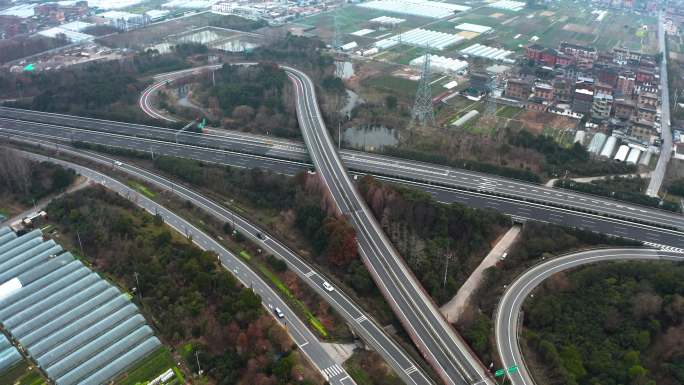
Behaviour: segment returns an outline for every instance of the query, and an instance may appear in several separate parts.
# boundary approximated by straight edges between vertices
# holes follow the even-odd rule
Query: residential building
[[[628,120],[632,118],[636,109],[636,105],[632,100],[628,99],[616,99],[613,104],[614,116],[621,119]]]
[[[648,106],[639,106],[637,110],[637,116],[639,120],[650,122],[655,122],[657,113],[656,109]]]
[[[653,122],[649,122],[640,120],[635,120],[632,124],[630,132],[630,135],[644,142],[649,143],[652,136],[657,136],[657,132],[654,127]]]
[[[593,96],[592,107],[592,118],[596,120],[604,120],[609,118],[611,111],[613,102],[613,98],[611,95],[599,92]]]
[[[583,46],[566,42],[562,42],[560,45],[560,51],[568,55],[570,55],[578,59],[582,58],[585,59],[589,59],[593,62],[598,56],[596,49],[592,47]]]
[[[528,99],[526,106],[526,109],[541,112],[545,112],[548,107],[548,102],[546,101],[542,98],[535,96],[533,96]]]
[[[635,86],[635,78],[634,74],[630,73],[626,73],[618,76],[617,81],[617,85],[616,89],[621,95],[630,96],[633,94]]]
[[[533,44],[531,45],[526,47],[525,52],[525,54],[528,59],[536,62],[540,60],[541,56],[541,54],[544,50],[544,47],[538,44]]]
[[[572,108],[574,112],[585,114],[590,113],[592,109],[593,97],[593,91],[588,89],[576,88],[574,92]]]
[[[559,52],[557,52],[556,61],[556,66],[562,67],[566,67],[575,64],[575,59],[573,56],[569,55]]]
[[[490,90],[492,79],[488,74],[479,72],[470,72],[470,87],[476,89],[478,92],[483,93],[489,92]]]
[[[648,92],[643,92],[638,95],[638,102],[640,106],[645,106],[653,108],[657,108],[658,106],[658,97],[656,94]]]
[[[541,53],[538,61],[544,65],[549,67],[552,68],[556,66],[557,58],[557,52],[556,50],[551,48],[546,48],[548,49],[544,49]]]
[[[562,103],[571,103],[573,93],[572,86],[575,83],[562,78],[556,78],[553,82],[553,89],[556,100]]]
[[[654,72],[646,69],[639,69],[636,73],[636,82],[642,84],[652,84],[656,83],[656,77]]]
[[[601,82],[599,82],[594,85],[594,89],[595,93],[602,93],[604,94],[613,95],[614,87],[608,84]]]
[[[547,83],[536,82],[534,86],[534,96],[543,100],[547,102],[552,102],[554,99],[554,87]]]
[[[523,79],[509,79],[507,82],[505,92],[506,97],[521,100],[527,100],[532,92],[532,84],[529,80]]]

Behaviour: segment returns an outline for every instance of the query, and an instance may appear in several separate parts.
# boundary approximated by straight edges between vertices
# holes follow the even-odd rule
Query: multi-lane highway
[[[557,207],[564,207],[583,212],[592,212],[639,222],[684,229],[684,215],[589,195],[455,168],[355,151],[340,151],[340,158],[350,170],[460,189],[467,189],[493,195],[504,195],[522,201],[536,202]],[[177,131],[163,128],[32,111],[0,108],[0,127],[52,135],[59,135],[68,140],[73,138],[64,132],[70,132],[75,140],[102,142],[106,133],[114,133],[121,136],[110,136],[109,142],[115,146],[127,145],[128,137],[151,138],[163,142],[177,142],[195,146],[226,150],[237,153],[258,155],[275,160],[287,160],[303,163],[308,162],[307,149],[299,142],[235,132],[229,132],[219,135],[184,132],[176,137]],[[157,145],[149,141],[144,151],[153,150]],[[72,126],[71,131],[65,129]],[[45,126],[38,123],[50,124]]]
[[[551,206],[536,200],[523,200],[509,194],[495,195],[484,186],[472,190],[440,184],[407,179],[390,177],[381,164],[376,164],[378,171],[375,175],[379,178],[393,182],[412,186],[426,191],[443,203],[457,202],[473,207],[493,209],[522,219],[537,220],[561,225],[565,225],[648,242],[676,247],[684,248],[684,233],[667,229],[635,222],[627,218],[618,219],[592,214],[589,210],[581,211],[575,208]],[[293,175],[310,167],[309,163],[301,161],[293,161],[236,151],[219,150],[206,146],[199,146],[110,133],[13,119],[0,118],[0,137],[14,136],[39,138],[66,142],[79,141],[170,156],[189,158],[206,162],[245,168],[259,167],[288,175]],[[516,181],[505,181],[520,186],[532,194],[535,186]],[[671,216],[674,221],[680,217],[676,214],[666,213],[659,210],[651,210],[655,213]],[[622,202],[609,202],[619,209],[626,209]],[[652,211],[635,205],[635,210],[643,210],[645,215]],[[89,124],[108,124],[86,119]],[[561,190],[552,190],[557,194],[566,194]],[[388,158],[388,164],[399,160]],[[591,203],[591,199],[579,197]],[[61,116],[53,116],[56,121]],[[120,123],[112,122],[115,126]],[[426,165],[439,168],[440,166]],[[66,119],[73,119],[67,115]]]
[[[264,280],[250,269],[244,262],[208,235],[178,215],[115,179],[99,172],[77,164],[54,158],[22,151],[21,155],[35,160],[52,162],[74,170],[79,174],[127,198],[140,207],[153,214],[161,215],[166,224],[185,236],[191,236],[194,244],[203,249],[216,252],[221,265],[228,270],[240,280],[244,286],[249,287],[262,297],[262,303],[271,314],[287,331],[293,340],[305,355],[329,382],[336,385],[355,385],[354,381],[348,374],[345,369],[335,362],[322,346],[318,339]],[[273,311],[276,306],[286,315],[282,319],[274,316]]]
[[[658,20],[658,38],[660,50],[662,57],[660,65],[661,112],[661,135],[662,139],[661,152],[657,163],[656,168],[652,174],[647,190],[647,194],[651,196],[657,196],[663,181],[666,172],[667,166],[671,158],[673,145],[672,136],[670,125],[670,108],[668,75],[667,64],[668,56],[666,44],[666,37],[664,29],[665,20],[664,16],[664,12],[661,11]]]
[[[446,384],[491,384],[489,374],[476,356],[445,320],[392,245],[356,189],[345,169],[323,121],[317,102],[314,85],[310,78],[302,72],[290,67],[283,67],[294,84],[296,96],[296,110],[301,131],[313,162],[337,207],[341,215],[345,216],[355,229],[360,255],[381,291],[413,341],[426,359]]]
[[[684,254],[668,252],[650,249],[599,249],[570,254],[539,264],[528,270],[514,281],[506,290],[497,308],[495,327],[497,349],[504,368],[518,366],[518,371],[513,373],[506,373],[512,385],[535,385],[528,369],[525,364],[519,344],[519,332],[522,326],[522,321],[520,313],[524,301],[542,282],[553,274],[587,264],[607,261],[626,260],[636,260],[684,262]]]
[[[119,171],[154,185],[159,188],[173,193],[185,201],[189,201],[221,222],[230,223],[245,236],[271,254],[285,261],[290,269],[312,288],[340,314],[361,338],[374,348],[406,383],[412,385],[427,385],[432,384],[431,380],[417,363],[389,336],[385,332],[369,314],[365,312],[329,278],[263,229],[253,224],[238,214],[209,199],[187,187],[173,182],[159,175],[138,167],[95,153],[61,146],[57,147],[52,143],[47,142],[42,145],[49,148],[58,149],[62,152],[102,166],[114,167]],[[324,290],[323,282],[328,282],[336,288],[332,291]]]

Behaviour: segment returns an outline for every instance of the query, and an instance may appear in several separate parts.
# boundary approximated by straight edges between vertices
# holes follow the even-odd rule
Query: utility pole
[[[136,270],[136,272],[134,272],[134,276],[136,281],[136,289],[138,293],[139,297],[139,300],[142,301],[142,290],[139,283],[139,278],[138,280],[139,275]]]
[[[76,234],[77,232],[77,237],[79,244],[79,245],[81,252],[82,257],[85,257],[85,255],[81,240],[79,231],[77,229]]]
[[[198,375],[201,376],[202,374],[202,369],[201,369],[199,360],[198,355],[198,350],[195,350],[195,354],[197,362],[198,370]]]
[[[429,45],[425,47],[425,54],[422,67],[421,76],[416,94],[414,106],[412,112],[412,116],[411,125],[418,123],[424,126],[428,124],[435,124],[432,101],[430,80],[431,74],[431,69],[429,47]]]
[[[445,255],[445,270],[443,280],[443,288],[445,288],[447,279],[448,272],[449,262],[452,256],[452,253],[450,249],[449,245],[447,245],[447,249]]]

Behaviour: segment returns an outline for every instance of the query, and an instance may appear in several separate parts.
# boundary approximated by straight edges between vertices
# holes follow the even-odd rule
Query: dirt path
[[[569,178],[572,180],[578,182],[584,183],[588,183],[594,180],[600,180],[609,178],[614,176],[625,177],[632,177],[639,176],[642,178],[650,178],[651,174],[650,171],[645,173],[635,174],[611,175],[605,176],[587,177],[573,178]],[[551,179],[544,185],[548,187],[552,187],[557,179]]]
[[[461,287],[453,298],[439,309],[449,322],[457,322],[463,309],[471,296],[477,289],[483,277],[484,270],[496,264],[499,260],[501,256],[512,244],[517,238],[522,228],[516,225],[511,228],[501,237],[497,243],[485,257],[480,264]]]
[[[34,204],[36,205],[23,212],[18,214],[11,218],[6,219],[4,222],[0,223],[0,226],[8,226],[17,222],[28,216],[37,212],[41,210],[47,206],[52,200],[81,189],[89,185],[89,179],[79,176],[73,185],[68,188],[63,192],[56,195],[52,195],[42,199]]]

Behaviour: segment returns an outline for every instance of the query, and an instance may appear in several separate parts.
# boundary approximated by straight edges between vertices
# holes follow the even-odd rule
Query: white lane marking
[[[418,370],[413,364],[411,367],[404,369],[404,371],[406,374],[410,374],[416,372]]]
[[[324,375],[329,379],[330,379],[341,374],[345,373],[343,369],[337,364],[334,365],[324,369],[323,370]]]

